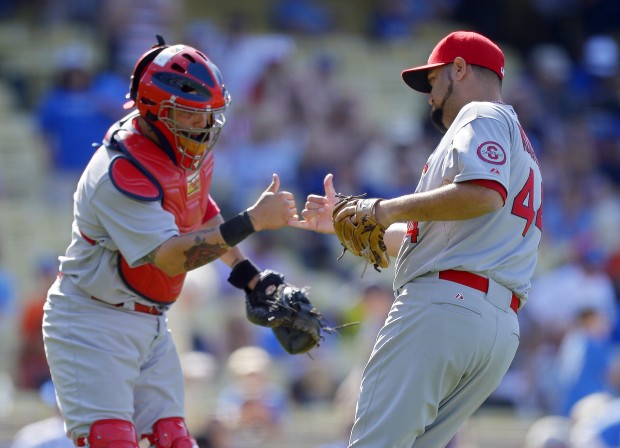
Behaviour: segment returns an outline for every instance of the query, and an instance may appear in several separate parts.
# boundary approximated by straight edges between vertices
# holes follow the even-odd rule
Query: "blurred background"
[[[427,97],[406,88],[399,75],[404,68],[424,63],[436,42],[451,30],[476,30],[498,42],[507,56],[504,100],[514,106],[541,162],[545,184],[544,230],[539,263],[528,303],[520,314],[521,346],[506,379],[453,440],[453,448],[620,447],[620,324],[618,309],[620,291],[620,2],[613,0],[231,0],[223,2],[191,0],[0,0],[0,448],[27,448],[62,432],[41,341],[42,302],[57,272],[57,258],[69,244],[73,186],[108,126],[123,115],[122,107],[135,61],[162,34],[168,43],[185,43],[203,50],[220,68],[233,99],[225,128],[215,149],[216,163],[212,193],[227,218],[250,206],[277,171],[285,189],[296,193],[300,211],[309,192],[322,192],[325,173],[334,172],[337,191],[391,197],[414,191],[425,160],[441,138],[428,121]],[[328,336],[311,356],[289,356],[281,350],[270,331],[250,324],[245,318],[243,296],[227,284],[228,268],[218,262],[192,272],[180,299],[170,313],[170,325],[183,358],[188,390],[188,422],[201,447],[345,448],[362,369],[392,300],[393,268],[377,273],[349,254],[337,261],[341,246],[331,237],[289,229],[258,233],[241,244],[257,265],[283,272],[291,283],[311,286],[311,298],[333,326],[360,322]]]

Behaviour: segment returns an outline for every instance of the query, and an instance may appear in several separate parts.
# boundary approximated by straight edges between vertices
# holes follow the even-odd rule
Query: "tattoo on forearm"
[[[207,243],[205,239],[199,236],[197,236],[192,247],[184,252],[186,259],[184,266],[187,271],[192,270],[208,263],[220,257],[230,249],[225,244],[211,243]]]

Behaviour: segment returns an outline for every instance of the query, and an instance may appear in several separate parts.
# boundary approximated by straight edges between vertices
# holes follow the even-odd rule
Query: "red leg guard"
[[[89,435],[78,439],[78,446],[86,446],[86,438],[90,448],[139,448],[138,441],[135,429],[132,423],[124,420],[116,419],[97,420],[92,424]]]
[[[183,418],[179,417],[170,417],[158,420],[153,426],[153,434],[149,438],[155,446],[157,448],[198,448],[197,442],[190,435]]]

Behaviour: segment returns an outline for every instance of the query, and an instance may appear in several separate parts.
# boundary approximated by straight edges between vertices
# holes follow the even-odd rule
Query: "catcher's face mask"
[[[201,52],[191,47],[182,45],[167,46],[160,42],[161,45],[146,53],[138,63],[132,78],[129,107],[135,103],[140,114],[152,123],[163,135],[176,151],[178,165],[189,171],[198,170],[214,145],[225,122],[225,112],[230,102],[230,96],[225,86],[219,69]]]
[[[179,164],[189,169],[197,169],[215,144],[222,128],[225,124],[225,107],[206,111],[195,108],[190,108],[177,104],[173,101],[167,101],[162,103],[159,119],[168,129],[174,137],[174,146],[180,154]]]

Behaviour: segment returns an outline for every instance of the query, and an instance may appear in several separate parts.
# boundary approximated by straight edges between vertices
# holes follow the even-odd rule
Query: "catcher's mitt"
[[[340,257],[348,250],[355,255],[361,257],[374,266],[375,270],[380,271],[379,267],[386,268],[390,266],[390,260],[384,240],[386,228],[377,221],[375,215],[375,206],[382,199],[363,199],[366,195],[348,196],[337,194],[338,200],[333,211],[333,223],[335,232],[343,247],[343,251]],[[349,205],[355,205],[355,214],[336,222],[336,216],[340,210]]]
[[[271,328],[282,347],[290,354],[298,354],[307,352],[313,348],[318,346],[323,337],[322,333],[334,331],[326,325],[323,317],[311,303],[308,298],[307,288],[299,288],[285,282],[282,274],[270,270],[266,270],[260,273],[260,279],[255,288],[246,295],[246,313],[249,320],[255,324]]]

